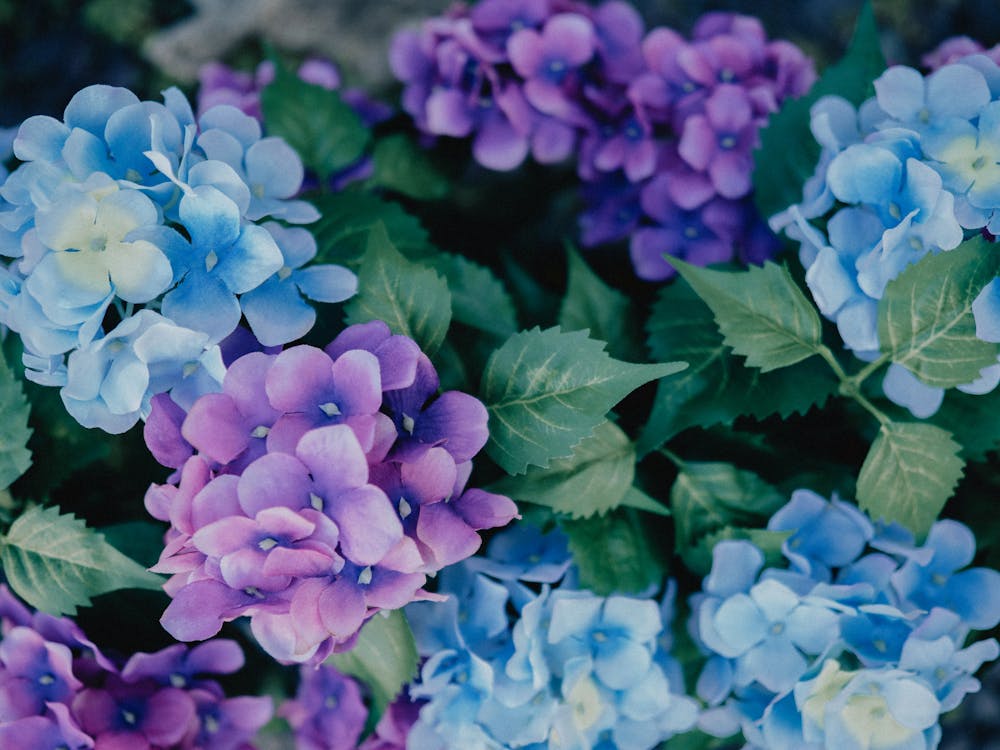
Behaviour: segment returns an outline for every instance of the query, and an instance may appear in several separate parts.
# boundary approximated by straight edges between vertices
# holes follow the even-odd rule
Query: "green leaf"
[[[275,79],[261,93],[261,103],[266,129],[270,135],[281,137],[297,151],[306,167],[313,170],[324,180],[334,173],[350,165],[363,156],[371,138],[371,134],[359,117],[337,92],[303,81],[280,64],[275,64]]]
[[[152,567],[157,563],[164,546],[163,538],[166,529],[163,524],[147,521],[128,521],[99,528],[106,541],[128,557],[147,567]]]
[[[370,618],[361,630],[357,643],[351,650],[331,655],[326,661],[343,673],[356,677],[370,688],[373,700],[371,721],[375,723],[404,685],[412,680],[417,674],[418,656],[413,635],[405,616],[401,610],[381,612]]]
[[[845,56],[838,62],[828,67],[806,96],[783,102],[759,134],[760,146],[754,153],[754,199],[761,216],[768,218],[801,201],[803,184],[815,172],[821,149],[810,131],[810,108],[820,97],[831,94],[843,97],[855,105],[859,105],[874,93],[873,82],[885,69],[886,63],[879,44],[879,36],[870,2],[865,2],[861,9],[854,34]]]
[[[7,488],[31,466],[32,455],[26,446],[33,432],[28,426],[30,407],[23,391],[21,382],[4,360],[0,357],[0,490]]]
[[[733,527],[751,528],[763,524],[779,508],[787,502],[787,498],[754,473],[739,469],[731,464],[714,462],[683,462],[671,491],[671,506],[673,510],[676,540],[675,547],[690,569],[701,576],[707,574],[711,564],[711,547],[722,538],[744,538]]]
[[[355,268],[359,266],[366,249],[370,232],[379,222],[384,225],[392,242],[401,253],[412,260],[436,252],[429,240],[427,232],[417,219],[406,212],[398,203],[387,201],[373,194],[361,191],[353,190],[323,196],[314,202],[321,215],[321,219],[309,226],[318,244],[317,263],[341,263]]]
[[[647,324],[649,347],[654,359],[688,361],[688,369],[659,384],[650,417],[637,442],[638,456],[644,456],[686,428],[693,426],[708,427],[717,424],[730,424],[739,415],[749,415],[761,420],[774,412],[784,418],[823,403],[838,388],[838,382],[823,361],[812,358],[792,366],[767,373],[746,366],[724,343],[710,309],[681,278],[662,289]]]
[[[437,200],[446,197],[450,191],[450,182],[435,165],[425,149],[419,147],[409,136],[402,134],[393,134],[377,141],[373,152],[374,172],[372,180],[375,185],[393,190],[418,200]]]
[[[899,522],[921,537],[926,533],[953,492],[963,472],[964,463],[958,455],[960,447],[945,430],[926,423],[889,423],[883,424],[862,466],[857,485],[857,497],[860,507],[876,519]]]
[[[620,500],[619,505],[645,511],[656,515],[665,516],[671,515],[670,509],[655,499],[633,485],[626,492],[622,499]]]
[[[0,543],[0,560],[5,575],[13,589],[27,602],[38,609],[54,615],[75,614],[77,606],[89,606],[91,597],[122,588],[161,589],[163,581],[109,544],[101,534],[70,514],[61,515],[58,508],[33,506],[18,518]]]
[[[359,292],[346,306],[348,324],[362,323],[377,319],[385,322],[392,331],[413,338],[428,356],[432,356],[444,340],[451,320],[451,297],[447,284],[434,270],[409,261],[400,254],[389,238],[384,225],[378,223],[370,233],[366,252],[358,275]]]
[[[632,443],[622,430],[612,422],[606,420],[595,428],[591,437],[585,439],[576,446],[571,457],[552,460],[548,468],[530,468],[524,476],[506,478],[491,487],[493,491],[510,496],[516,501],[524,501],[546,506],[577,519],[605,513],[621,504],[632,485],[635,472],[635,452]]]
[[[452,295],[453,316],[456,321],[482,331],[506,338],[518,330],[515,307],[511,298],[501,281],[487,268],[458,255],[442,253],[426,261],[445,277]]]
[[[662,581],[666,571],[665,564],[659,553],[664,547],[661,539],[650,539],[650,526],[633,510],[622,509],[604,515],[578,520],[563,518],[558,523],[569,539],[569,546],[580,574],[580,586],[593,591],[601,597],[615,592],[636,593]]]
[[[588,338],[585,332],[563,333],[557,326],[543,331],[537,328],[514,334],[490,357],[483,374],[480,392],[490,414],[490,437],[487,447],[490,456],[510,474],[523,474],[530,464],[547,468],[551,459],[571,456],[575,445],[592,433],[611,407],[644,383],[678,372],[686,367],[685,363],[633,364],[613,360],[604,350],[604,343]]]
[[[794,281],[786,268],[769,262],[762,267],[752,266],[745,271],[729,272],[697,267],[670,257],[671,262],[712,311],[726,344],[737,354],[746,357],[747,365],[760,368],[764,372],[794,364],[817,353],[822,344],[822,330],[819,314]]]
[[[971,305],[984,287],[995,278],[1000,267],[1000,254],[984,238],[977,236],[948,252],[928,256],[908,267],[887,285],[878,310],[878,330],[882,351],[891,356],[892,361],[905,367],[928,385],[946,388],[971,382],[978,378],[982,369],[996,363],[1000,345],[979,340]]]
[[[629,299],[623,294],[607,285],[586,263],[572,247],[567,247],[568,263],[568,280],[567,291],[560,309],[558,323],[564,331],[588,329],[591,337],[608,343],[608,351],[615,358],[633,361],[642,357],[636,355],[641,351],[637,335],[639,328],[635,311]]]

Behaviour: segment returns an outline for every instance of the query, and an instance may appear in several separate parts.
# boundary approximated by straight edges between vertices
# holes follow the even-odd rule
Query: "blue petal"
[[[925,104],[925,78],[915,69],[903,66],[893,66],[887,70],[874,81],[877,101],[882,110],[897,120],[908,121],[917,117]]]
[[[20,126],[13,144],[13,151],[15,156],[22,161],[40,161],[57,162],[61,160],[62,149],[70,133],[70,129],[54,118],[46,116],[33,116],[25,120]]]
[[[103,136],[105,125],[113,113],[126,106],[139,103],[139,99],[129,89],[104,85],[92,85],[83,89],[73,96],[64,112],[64,121],[71,128],[81,128],[99,136]]]
[[[294,282],[305,296],[319,302],[332,303],[341,302],[348,299],[356,294],[358,282],[356,275],[348,269],[341,266],[324,264],[310,267],[296,271],[293,275]]]
[[[182,326],[207,333],[212,342],[218,342],[235,329],[241,317],[240,306],[234,295],[218,280],[203,273],[191,272],[180,283],[177,287],[165,295],[162,305],[162,314]]]
[[[927,80],[927,105],[935,118],[955,118],[974,119],[991,100],[989,87],[982,73],[972,67],[962,64],[953,64],[943,67],[929,76]]]
[[[882,386],[886,397],[895,403],[905,407],[916,417],[920,419],[925,419],[935,414],[940,407],[944,397],[944,389],[926,385],[903,366],[893,363],[889,367],[883,380]]]
[[[731,541],[727,540],[718,543],[713,549],[713,563],[711,571],[704,581],[704,591],[713,595],[724,597],[737,593],[748,591],[755,581],[758,573],[764,564],[764,557],[760,550],[751,543],[744,541]]]
[[[985,341],[996,343],[1000,342],[1000,280],[994,279],[985,286],[972,304],[972,308],[975,320],[977,337]]]
[[[181,198],[179,212],[181,221],[190,234],[194,246],[203,254],[213,251],[217,252],[232,245],[240,235],[241,227],[240,212],[238,206],[221,191],[211,186],[204,185],[192,189]]]
[[[215,272],[232,292],[242,294],[256,288],[271,276],[281,269],[283,262],[282,255],[272,236],[264,229],[256,225],[246,225],[236,241],[231,246],[218,253],[219,261]]]
[[[880,147],[864,144],[857,144],[849,147],[838,155],[830,164],[827,176],[828,183],[835,196],[844,203],[864,203],[875,205],[887,204],[898,192],[902,181],[903,165],[893,153]]]
[[[301,338],[312,328],[316,318],[315,310],[302,299],[290,278],[280,282],[277,277],[273,277],[259,287],[241,296],[242,309],[255,336],[264,346],[277,346]]]

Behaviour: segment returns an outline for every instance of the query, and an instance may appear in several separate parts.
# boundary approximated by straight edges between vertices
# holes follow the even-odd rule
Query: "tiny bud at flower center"
[[[367,585],[371,583],[373,577],[373,573],[371,567],[369,566],[359,572],[358,580],[359,585]]]
[[[324,502],[322,498],[314,493],[310,493],[310,504],[312,508],[318,511],[322,511],[324,506]]]
[[[258,542],[258,547],[263,551],[268,551],[279,545],[278,544],[278,541],[272,538],[268,537],[263,539]]]
[[[217,255],[214,250],[208,253],[205,259],[205,266],[207,272],[211,272],[218,263],[219,261],[218,255]]]
[[[412,512],[412,508],[405,498],[399,497],[398,508],[400,516],[404,519],[408,517]]]
[[[264,425],[259,425],[251,432],[251,436],[257,438],[263,438],[267,436],[270,432],[270,428]]]
[[[333,402],[327,402],[319,406],[319,409],[328,417],[338,416],[342,413],[337,404]]]
[[[408,434],[412,435],[415,427],[415,420],[409,416],[404,413],[402,417],[402,424],[403,428]]]

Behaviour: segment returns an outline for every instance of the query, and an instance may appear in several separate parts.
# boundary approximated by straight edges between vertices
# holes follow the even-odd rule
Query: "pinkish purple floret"
[[[145,498],[150,514],[171,524],[156,571],[172,575],[164,589],[174,598],[162,617],[163,626],[179,641],[212,638],[226,622],[247,615],[259,643],[279,661],[318,663],[333,651],[350,648],[364,622],[380,610],[397,609],[414,600],[436,598],[422,589],[428,576],[475,553],[481,543],[480,531],[505,525],[518,514],[509,498],[468,487],[473,459],[488,439],[486,410],[478,400],[457,390],[441,393],[434,366],[411,339],[392,334],[384,323],[376,321],[349,327],[323,350],[301,344],[274,355],[254,351],[231,363],[220,393],[207,395],[195,403],[176,429],[176,419],[164,415],[165,428],[154,430],[158,455],[179,456],[191,449],[173,484],[153,485]]]
[[[687,39],[668,27],[645,30],[641,17],[626,3],[610,0],[595,7],[573,0],[483,0],[470,7],[463,4],[396,36],[389,56],[395,74],[404,84],[403,107],[429,136],[471,137],[473,157],[483,166],[498,170],[516,169],[530,154],[541,164],[561,161],[577,153],[577,171],[585,186],[586,209],[580,218],[582,244],[589,246],[630,239],[634,268],[641,278],[654,281],[669,278],[675,271],[662,257],[666,252],[698,264],[723,260],[761,261],[777,248],[750,202],[752,157],[758,131],[785,98],[804,95],[816,77],[811,61],[790,42],[768,39],[758,19],[731,13],[705,13]],[[718,200],[729,205],[721,211],[740,217],[733,230],[692,237],[677,232],[639,204],[638,195],[652,182],[666,176],[678,183],[674,194],[663,194],[673,205],[662,212],[719,213]]]
[[[6,586],[0,585],[0,748],[31,750],[110,748],[116,750],[244,750],[273,713],[270,697],[227,697],[212,675],[236,672],[243,664],[243,653],[235,642],[217,639],[193,648],[177,644],[155,653],[135,653],[125,662],[109,660],[70,620],[30,611],[11,594]]]

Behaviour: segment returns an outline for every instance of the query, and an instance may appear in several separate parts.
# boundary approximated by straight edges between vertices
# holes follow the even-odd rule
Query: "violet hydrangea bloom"
[[[631,237],[632,261],[639,277],[662,281],[675,273],[662,256],[667,252],[701,264],[735,258],[759,262],[778,247],[759,218],[746,196],[750,191],[751,152],[759,129],[785,98],[805,93],[816,76],[807,58],[789,42],[769,41],[758,21],[747,16],[708,13],[698,22],[690,42],[671,29],[659,28],[647,32],[634,8],[614,0],[592,7],[576,1],[510,3],[505,0],[484,0],[471,7],[455,5],[446,14],[396,35],[390,55],[393,71],[404,84],[403,105],[421,131],[433,136],[472,137],[475,161],[491,169],[514,169],[530,154],[541,163],[559,162],[578,150],[577,168],[587,205],[580,218],[581,239],[586,247]],[[675,234],[660,215],[696,211],[721,201],[735,218],[731,231],[711,234],[712,252],[707,254],[704,235]],[[668,203],[651,212],[636,199],[650,183],[663,177],[676,187]]]
[[[455,391],[440,393],[434,366],[411,339],[392,334],[384,323],[376,321],[347,328],[325,350],[299,345],[274,354],[253,351],[233,361],[225,374],[221,393],[207,394],[193,404],[187,414],[164,412],[158,427],[147,431],[157,456],[180,467],[173,484],[151,488],[145,501],[152,515],[172,523],[157,570],[173,575],[165,588],[174,598],[161,621],[181,641],[212,637],[226,621],[248,615],[254,633],[265,649],[282,662],[321,662],[332,650],[350,647],[363,623],[378,611],[396,609],[413,600],[437,597],[422,590],[428,576],[473,554],[481,543],[480,530],[506,525],[517,513],[510,499],[468,486],[473,458],[487,441],[486,410],[474,397]]]
[[[71,620],[31,612],[3,587],[0,591],[0,742],[1,746],[29,750],[112,748],[134,748],[144,750],[243,750],[273,714],[270,697],[228,697],[212,676],[236,671],[243,665],[243,655],[238,645],[230,641],[211,641],[192,649],[178,644],[159,652],[133,654],[124,661],[108,659]]]
[[[360,689],[356,681],[340,673],[333,666],[321,666],[316,669],[305,666],[299,669],[300,681],[295,698],[284,703],[279,709],[279,714],[289,722],[295,735],[297,750],[355,750],[367,716],[367,711],[362,701]]]
[[[836,499],[832,503],[804,489],[772,517],[768,529],[792,531],[782,550],[791,568],[765,567],[763,553],[748,541],[722,541],[713,549],[713,566],[701,592],[692,597],[691,633],[710,656],[696,684],[698,694],[709,706],[698,721],[701,730],[722,738],[741,730],[750,747],[784,750],[806,747],[871,747],[875,737],[888,748],[935,747],[940,735],[939,717],[980,686],[972,675],[983,663],[1000,655],[1000,646],[991,638],[966,647],[969,630],[991,628],[1000,620],[995,571],[978,568],[955,573],[970,562],[974,542],[967,528],[953,521],[940,522],[924,549],[916,548],[911,534],[898,526],[876,527],[855,507]],[[942,584],[952,576],[959,582],[952,598]],[[970,599],[971,588],[991,592],[980,601]]]

